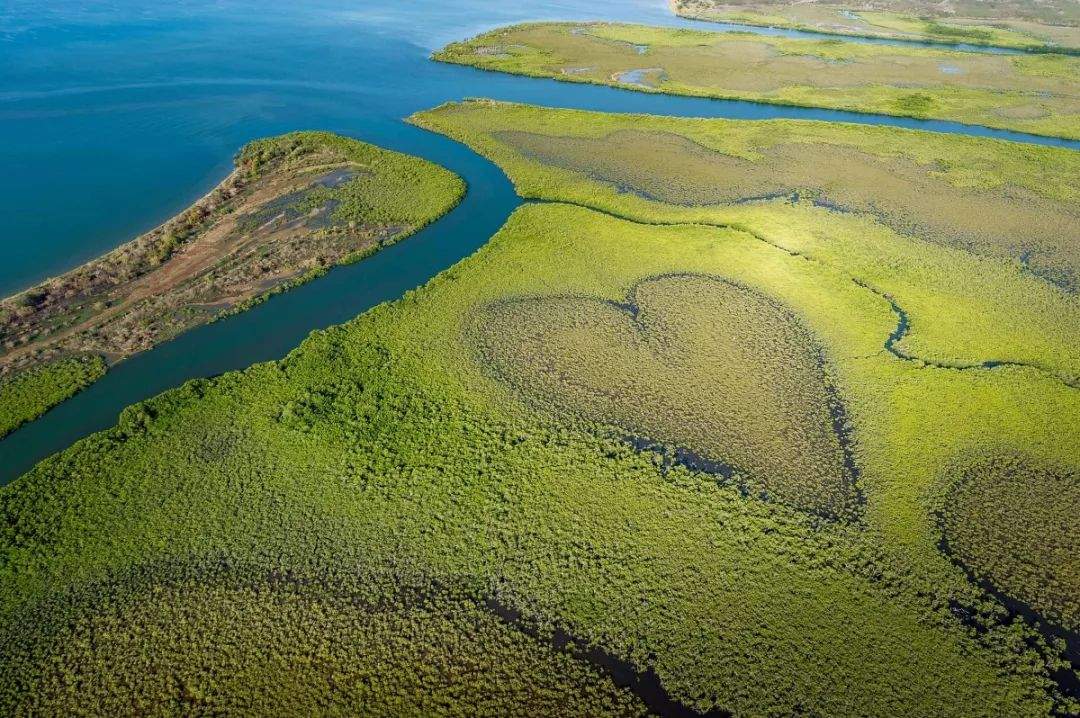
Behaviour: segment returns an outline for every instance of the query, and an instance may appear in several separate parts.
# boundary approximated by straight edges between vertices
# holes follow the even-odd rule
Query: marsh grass
[[[559,410],[619,426],[645,440],[670,444],[704,458],[734,467],[737,482],[745,489],[766,499],[772,496],[799,509],[829,516],[851,516],[854,510],[853,478],[847,471],[840,441],[833,429],[825,358],[817,341],[790,311],[756,292],[721,279],[699,275],[670,275],[641,280],[632,287],[624,304],[594,298],[561,296],[506,299],[480,310],[472,323],[471,338],[487,368],[538,407],[556,406]]]
[[[1048,52],[1077,52],[1080,48],[1080,14],[1073,3],[1058,1],[1033,3],[1008,0],[993,2],[954,2],[947,6],[919,0],[849,4],[828,1],[794,2],[787,0],[673,0],[671,6],[676,14],[702,20],[788,28],[841,35],[894,38],[931,42],[976,44]]]
[[[258,714],[363,713],[367,715],[462,715],[499,716],[524,710],[542,715],[642,716],[645,709],[634,696],[582,662],[512,628],[461,591],[341,574],[270,571],[214,563],[207,565],[153,567],[80,589],[80,594],[64,596],[45,621],[54,628],[47,634],[13,630],[25,643],[7,648],[7,659],[24,661],[23,669],[41,676],[14,707],[16,714]]]
[[[993,430],[1001,441],[1043,443],[1039,455],[1054,455],[1045,416],[1053,415],[1058,449],[1079,433],[1065,388],[1016,369],[1001,376],[918,368],[879,352],[896,319],[887,306],[834,270],[778,250],[741,231],[693,225],[648,226],[565,204],[521,207],[486,247],[417,290],[339,327],[315,333],[285,359],[188,385],[125,411],[116,427],[86,439],[0,491],[0,627],[21,632],[19,641],[0,641],[0,652],[67,620],[52,597],[81,595],[109,577],[208,556],[282,575],[324,575],[335,577],[389,574],[407,585],[459,586],[474,602],[490,595],[543,627],[558,626],[657,676],[672,698],[691,708],[749,714],[970,714],[972,705],[996,715],[1043,716],[1057,704],[1049,671],[1054,654],[1028,626],[999,621],[992,602],[936,549],[937,533],[918,498],[946,453]],[[482,307],[521,296],[576,296],[623,302],[636,280],[675,273],[723,277],[783,305],[819,340],[836,374],[831,378],[848,411],[866,504],[862,521],[828,521],[678,465],[664,468],[655,452],[636,450],[602,422],[533,410],[479,363],[462,334]],[[239,666],[256,666],[227,637],[252,635],[245,615],[273,617],[273,610],[223,596],[237,618],[187,618],[190,606],[119,613],[99,625],[122,626],[134,619],[170,633],[168,616],[215,629],[222,640],[198,639],[211,655],[234,655]],[[40,663],[5,662],[0,673],[0,710],[9,713],[47,676]],[[392,700],[404,684],[375,668],[371,690]],[[289,629],[281,653],[311,645],[305,631]],[[954,602],[980,619],[978,634],[949,611]],[[332,655],[365,656],[369,649],[345,643],[327,646]],[[111,588],[96,594],[101,611],[124,605]],[[65,644],[51,655],[94,656],[85,646]],[[596,705],[566,692],[567,712]],[[321,676],[326,669],[299,664],[300,675]],[[326,615],[337,615],[333,597],[320,598]]]
[[[477,101],[424,113],[413,120],[468,143],[499,163],[526,197],[593,207],[642,230],[682,232],[681,272],[697,265],[703,247],[689,239],[697,232],[732,232],[813,272],[815,292],[795,281],[790,268],[761,263],[750,270],[738,259],[725,254],[723,273],[777,297],[814,330],[834,365],[854,429],[867,526],[881,531],[892,557],[915,573],[949,571],[950,556],[940,553],[939,498],[956,483],[959,458],[1008,454],[1040,457],[1031,467],[1032,480],[1074,494],[1065,478],[1075,474],[1080,433],[1080,396],[1075,387],[1078,307],[1074,293],[1023,266],[1026,259],[1002,261],[994,244],[929,242],[925,225],[901,233],[885,224],[889,207],[935,214],[901,183],[941,182],[940,192],[985,192],[1005,203],[1022,190],[1066,208],[1076,188],[1075,157],[1070,152],[1029,153],[1010,144],[941,137],[930,134],[785,122],[759,123],[606,115]],[[980,481],[956,530],[968,537],[969,568],[1006,595],[1033,605],[1042,624],[1068,625],[1060,603],[1069,590],[1049,589],[1037,561],[1063,562],[1073,530],[1058,519],[1072,507],[1067,495],[1055,506],[1049,489],[1012,502],[989,487],[990,476]],[[826,191],[843,196],[848,178],[817,176],[794,198],[770,183],[777,148],[787,145],[846,158],[852,149],[862,161],[898,168],[895,193],[883,193],[874,211],[825,203]],[[980,632],[990,625],[1022,626],[1029,615],[990,601],[977,607],[951,604],[957,617]],[[585,238],[587,263],[617,275],[624,264],[600,253],[596,231]],[[1069,665],[1051,658],[1047,665],[1069,691],[1078,684]],[[845,285],[869,303],[845,310],[823,299],[847,296]],[[746,167],[749,176],[713,174],[712,156],[725,166]],[[1004,366],[989,358],[1026,355],[1029,366]],[[1027,475],[1022,465],[1000,488],[1008,494]],[[572,263],[563,240],[554,240],[563,273]],[[658,257],[646,259],[621,246],[643,268],[656,269]],[[1036,478],[1045,466],[1057,467],[1053,482]],[[874,328],[875,305],[892,311]],[[546,281],[546,294],[574,279]],[[1018,521],[1028,524],[1011,539],[1005,536]],[[603,378],[620,377],[606,362]],[[626,224],[606,231],[623,238]],[[607,301],[624,301],[608,289]],[[660,148],[654,161],[645,147]]]
[[[94,703],[192,711],[266,712],[272,702],[299,713],[364,704],[389,713],[503,714],[523,700],[534,713],[634,713],[641,706],[577,660],[492,619],[493,603],[523,616],[543,636],[560,629],[657,678],[668,695],[689,709],[751,715],[1043,715],[1080,710],[1060,673],[1074,675],[1057,646],[975,583],[939,549],[938,503],[958,458],[1002,447],[1052,466],[1073,467],[1080,438],[1080,394],[1059,376],[1076,368],[1075,297],[988,250],[963,249],[896,233],[875,216],[780,199],[720,204],[673,204],[522,152],[496,133],[514,131],[556,138],[607,138],[627,129],[672,134],[739,159],[770,158],[773,144],[821,144],[921,166],[953,187],[1019,186],[1051,202],[1076,197],[1069,154],[911,133],[794,123],[729,123],[606,116],[485,103],[444,107],[413,120],[463,140],[501,164],[523,195],[549,201],[524,205],[482,249],[413,292],[309,338],[286,358],[189,384],[124,410],[116,426],[83,440],[0,491],[0,714],[40,705],[43,712],[70,713]],[[625,440],[628,425],[754,466],[738,468],[768,496]],[[827,521],[810,508],[844,503],[840,443],[859,470],[860,511],[855,521]],[[1030,364],[958,369],[942,361],[1006,355]],[[664,184],[620,165],[595,165],[649,190]],[[831,392],[843,399],[843,443],[829,414]]]
[[[563,136],[516,131],[494,132],[493,137],[540,163],[566,168],[649,200],[684,206],[726,205],[778,198],[793,198],[840,211],[870,215],[897,232],[947,246],[1013,259],[1024,257],[1028,267],[1071,291],[1080,272],[1079,212],[1074,197],[1067,201],[1047,197],[1017,181],[991,188],[966,186],[952,182],[946,164],[914,161],[909,157],[883,154],[876,148],[829,141],[828,132],[816,133],[810,124],[802,137],[755,138],[754,156],[734,154],[702,144],[681,133],[661,130],[634,129],[628,126],[601,137]]]
[[[437,60],[511,73],[674,94],[746,100],[952,121],[1075,139],[1080,138],[1080,102],[1077,98],[1080,57],[1038,56],[1015,58],[1001,55],[761,36],[744,33],[720,33],[608,23],[533,23],[502,28],[444,47],[433,55]],[[647,82],[626,80],[628,72],[648,69]],[[643,59],[634,48],[647,44],[649,57]],[[957,69],[952,73],[942,73],[942,64]],[[1062,63],[1070,69],[1060,73]]]
[[[1075,207],[1080,178],[1080,157],[1074,152],[900,130],[793,121],[748,122],[605,114],[478,101],[446,106],[414,117],[413,121],[466,142],[493,159],[509,174],[524,197],[581,204],[647,224],[690,223],[741,228],[768,244],[840,270],[888,306],[889,298],[907,315],[908,327],[892,349],[946,367],[1012,361],[1043,369],[1072,385],[1080,380],[1080,305],[1074,290],[1076,234]],[[1040,218],[1026,212],[1026,203],[1046,209]],[[832,174],[835,159],[845,171]],[[808,163],[801,154],[821,161]]]
[[[1080,631],[1080,522],[1080,466],[1047,465],[1030,457],[999,451],[958,460],[948,473],[945,484],[950,487],[941,500],[940,517],[944,539],[950,552],[979,578],[989,581],[997,590],[1032,607],[1045,618],[1075,633]]]

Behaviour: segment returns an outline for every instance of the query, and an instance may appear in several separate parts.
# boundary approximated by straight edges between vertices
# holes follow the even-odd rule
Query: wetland
[[[709,21],[795,29],[842,36],[846,38],[861,37],[1004,48],[1015,48],[1032,51],[1077,53],[1080,49],[1080,9],[1068,0],[1033,3],[1009,0],[986,2],[963,1],[944,4],[915,0],[852,3],[778,0],[724,2],[720,0],[671,0],[672,10],[681,16]]]
[[[445,47],[434,54],[437,60],[493,70],[577,82],[608,84],[646,91],[836,109],[952,121],[1080,140],[1080,106],[1076,99],[1076,79],[1080,74],[1080,58],[1060,54],[1006,55],[890,45],[854,44],[840,41],[764,36],[743,32],[720,32],[597,22],[593,23],[531,23],[502,28]]]
[[[424,60],[427,51],[519,16],[483,1],[428,13],[289,11],[259,17],[261,31],[284,21],[293,37],[337,37],[324,27],[379,28],[389,37],[424,37],[400,51],[417,74],[370,75],[363,96],[399,99],[345,109],[341,85],[325,105],[303,104],[302,118],[336,132],[285,134],[297,121],[241,123],[269,140],[240,141],[236,176],[225,168],[171,221],[55,280],[26,283],[43,320],[17,337],[59,344],[0,393],[0,407],[53,400],[90,386],[0,443],[10,483],[0,491],[0,713],[304,714],[325,711],[412,715],[896,715],[1069,715],[1079,713],[1073,524],[1080,429],[1076,142],[945,122],[654,93],[649,41],[627,45],[644,71],[623,89],[515,77]],[[106,345],[131,354],[98,379],[114,355],[69,341],[58,324],[83,318],[89,299],[125,297],[212,235],[230,249],[155,293],[141,330],[120,329]],[[610,20],[680,24],[650,5],[591,6]],[[556,2],[538,9],[584,28],[582,7]],[[255,113],[269,118],[294,110],[268,101]],[[185,325],[176,307],[199,307],[199,320]],[[368,48],[399,48],[373,33]],[[332,69],[337,45],[319,60]]]

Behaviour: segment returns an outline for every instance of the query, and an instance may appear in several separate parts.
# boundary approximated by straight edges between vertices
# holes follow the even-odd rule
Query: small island
[[[356,261],[414,232],[451,210],[464,194],[464,183],[454,174],[430,162],[329,133],[299,132],[249,143],[236,155],[235,168],[217,187],[186,210],[151,231],[94,260],[0,302],[0,435],[6,434],[92,383],[111,365],[199,325],[248,308],[274,294],[315,278],[335,265]]]

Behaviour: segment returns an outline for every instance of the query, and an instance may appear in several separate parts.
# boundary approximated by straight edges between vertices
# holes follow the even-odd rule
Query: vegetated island
[[[299,132],[249,143],[236,155],[236,168],[214,190],[168,222],[94,260],[0,302],[0,436],[33,419],[99,378],[108,366],[169,339],[186,330],[249,307],[270,296],[321,275],[334,265],[356,261],[414,232],[449,211],[463,196],[464,184],[455,174],[424,160],[325,132]]]
[[[1069,565],[1080,536],[1075,446],[1080,445],[1080,393],[1046,371],[1024,366],[948,368],[888,351],[951,320],[951,333],[927,344],[953,353],[987,347],[1018,328],[958,330],[942,291],[933,262],[943,258],[960,292],[1000,274],[1001,288],[1044,303],[1069,292],[1005,259],[1001,247],[962,248],[898,232],[884,218],[775,198],[723,198],[725,173],[745,189],[804,173],[826,188],[788,149],[846,155],[843,168],[898,170],[902,184],[889,187],[889,206],[919,211],[923,182],[989,187],[996,171],[1067,185],[1056,164],[1007,142],[962,143],[956,171],[915,160],[948,155],[933,133],[871,134],[814,123],[735,123],[582,113],[478,102],[439,108],[412,120],[463,140],[504,167],[523,195],[550,200],[522,206],[481,250],[405,296],[310,337],[288,357],[186,385],[126,409],[116,427],[84,439],[0,491],[0,713],[188,712],[639,715],[660,702],[673,714],[1039,716],[1080,709],[1065,677],[1076,673],[1040,620],[1076,630],[1075,573],[1046,577],[1031,564]],[[858,278],[878,265],[907,282],[913,328],[901,332],[892,302]],[[1039,344],[1049,363],[1069,355],[1052,335]],[[1041,477],[1036,495],[1005,504],[1029,476]],[[707,214],[742,208],[745,222],[711,223]],[[1019,603],[1010,609],[967,572]],[[839,183],[843,201],[858,201],[858,186]],[[861,240],[865,254],[841,261]]]
[[[790,39],[745,33],[711,32],[610,23],[550,23],[521,24],[494,30],[463,42],[452,43],[432,55],[437,60],[516,74],[615,86],[643,91],[782,104],[951,121],[1072,139],[1080,139],[1080,57],[1061,55],[998,55],[925,48],[860,44],[829,40]]]
[[[1072,0],[1049,0],[1034,2],[1023,0],[962,0],[945,3],[917,0],[860,0],[849,2],[823,0],[670,0],[670,6],[677,15],[691,19],[801,30],[841,35],[1012,48],[1029,51],[1080,53],[1080,5]]]

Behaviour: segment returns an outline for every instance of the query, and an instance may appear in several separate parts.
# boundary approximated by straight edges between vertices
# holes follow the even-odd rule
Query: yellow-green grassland
[[[1035,149],[997,141],[810,122],[750,122],[615,115],[476,101],[421,112],[412,121],[464,141],[502,166],[524,198],[574,204],[642,227],[729,231],[818,274],[817,291],[830,278],[829,296],[796,297],[792,274],[754,263],[755,271],[769,272],[770,295],[809,325],[822,345],[825,383],[843,397],[865,520],[917,574],[959,564],[977,581],[1014,607],[1030,607],[1065,633],[1077,630],[1075,565],[1080,394],[1077,387],[1080,310],[1071,269],[1039,267],[1030,260],[1041,253],[1035,222],[1005,230],[993,218],[1023,211],[1021,197],[1040,196],[1060,213],[1047,237],[1052,245],[1077,247],[1075,208],[1080,165],[1069,150]],[[790,375],[768,364],[776,356],[790,372],[801,363],[770,342],[786,336],[783,326],[728,298],[722,311],[710,296],[719,286],[762,291],[742,275],[700,269],[676,322],[666,301],[643,304],[634,297],[666,276],[690,271],[688,266],[655,269],[608,305],[568,305],[564,296],[544,300],[552,308],[547,322],[536,297],[517,308],[519,332],[506,327],[507,302],[480,323],[492,337],[484,345],[491,371],[526,401],[571,410],[691,451],[691,465],[705,443],[669,427],[673,420],[700,429],[738,410],[733,398],[754,396],[738,426],[756,437],[795,436],[770,414],[766,397],[789,386]],[[768,388],[725,387],[724,370],[745,377],[727,343],[753,347]],[[804,375],[797,396],[821,405],[821,384]],[[866,308],[847,315],[831,302],[849,294],[862,296]],[[505,354],[488,346],[508,343],[529,361],[512,372]],[[745,320],[739,340],[729,334],[727,310]],[[721,439],[732,462],[746,437]],[[780,488],[770,487],[768,497],[798,507]],[[616,370],[619,355],[634,357],[630,374]],[[790,479],[807,473],[795,461],[782,471]],[[798,401],[773,399],[788,412],[798,410]],[[985,203],[979,211],[963,209],[976,195]],[[651,393],[638,388],[644,375],[670,377],[648,380]],[[782,460],[783,452],[764,450],[757,455]],[[802,461],[824,455],[804,448]],[[561,403],[553,386],[574,397]],[[770,340],[752,335],[763,326]],[[801,418],[803,429],[820,423]]]
[[[865,0],[855,3],[809,0],[671,0],[671,8],[679,16],[701,20],[785,28],[849,36],[859,36],[941,43],[992,46],[1036,51],[1077,53],[1080,49],[1080,5],[1070,0],[1052,0],[1033,2],[1022,0],[961,0],[948,3],[938,3],[925,0]]]
[[[415,118],[416,122],[464,141],[500,164],[525,198],[572,202],[642,222],[722,225],[744,229],[786,252],[805,256],[847,274],[887,308],[892,300],[904,314],[905,331],[890,343],[890,349],[905,356],[957,367],[992,362],[1032,365],[1070,386],[1080,381],[1080,304],[1075,290],[1080,263],[1077,240],[1080,157],[1075,152],[965,137],[832,123],[685,119],[597,113],[477,101],[448,105]]]
[[[650,92],[744,100],[951,121],[1074,139],[1080,138],[1080,58],[1061,54],[999,55],[925,48],[847,43],[842,41],[795,39],[740,33],[725,33],[608,23],[533,23],[502,28],[447,46],[433,55],[437,60],[516,74],[609,85]]]
[[[82,695],[62,687],[92,680],[142,684],[132,651],[146,652],[184,626],[239,626],[230,651],[266,685],[289,684],[292,652],[304,652],[312,620],[348,626],[335,636],[403,632],[417,643],[384,647],[377,641],[312,649],[343,690],[342,707],[357,709],[369,665],[391,666],[376,687],[381,701],[408,687],[410,650],[444,656],[451,631],[494,596],[548,632],[555,626],[658,675],[666,690],[683,705],[748,713],[967,713],[971,705],[1010,715],[1042,715],[1054,705],[1053,650],[1022,622],[1001,622],[999,610],[936,545],[937,524],[922,496],[947,477],[943,467],[987,434],[1044,462],[1068,462],[1064,447],[1080,435],[1075,392],[1043,374],[1026,370],[960,371],[920,367],[879,351],[896,320],[888,306],[837,271],[774,248],[742,230],[695,225],[653,226],[562,203],[523,207],[483,250],[406,297],[311,338],[286,359],[187,386],[127,410],[119,425],[49,460],[4,491],[6,561],[3,567],[4,709],[71,710]],[[519,674],[526,695],[535,681],[594,686],[565,694],[569,712],[619,714],[635,707],[586,665],[545,668],[545,650],[485,621],[482,641],[503,647],[472,654],[452,650],[445,671],[472,671],[479,694],[495,691],[501,670]],[[762,364],[775,386],[725,384],[727,407],[711,405],[717,390],[699,368],[746,367],[741,343],[763,340],[750,318],[763,318],[783,333],[766,341],[797,365]],[[184,664],[206,666],[184,683],[193,705],[208,711],[231,699],[232,661],[214,641],[185,646]],[[797,416],[821,417],[826,390],[812,387],[789,408],[798,377],[832,389],[844,412],[844,427],[800,427],[813,456],[764,456],[772,431]],[[516,335],[499,336],[497,365],[489,354],[494,336],[477,328],[492,311],[532,306],[527,331],[578,339],[552,343],[544,357],[518,352]],[[703,314],[671,323],[670,306],[705,291],[714,303],[734,302],[727,323],[711,328]],[[820,510],[846,495],[834,463],[836,442],[849,449],[859,497],[846,512]],[[459,596],[443,615],[385,595],[387,585]],[[561,384],[531,362],[589,363],[608,353],[609,376],[580,372]],[[678,369],[684,396],[653,387],[646,397],[630,395],[667,362]],[[737,467],[732,475],[679,454],[686,445]],[[557,391],[588,400],[580,410],[532,400]],[[143,692],[149,710],[169,705],[175,693],[165,685]],[[644,398],[665,415],[648,424],[627,405]],[[270,635],[283,658],[268,662],[249,643]],[[651,340],[703,356],[662,353],[641,367]],[[345,592],[387,613],[355,615]],[[800,473],[776,485],[768,467],[787,464]],[[473,693],[454,693],[449,705],[475,713]],[[697,435],[682,430],[685,415],[711,420]],[[727,420],[758,408],[763,417],[745,427]],[[691,334],[700,327],[725,344],[711,348]],[[737,454],[709,441],[728,435],[740,440]],[[640,327],[625,320],[628,299],[636,303]],[[571,298],[587,310],[571,315],[560,310]],[[295,609],[303,601],[322,606],[309,615]],[[185,580],[216,596],[203,602]],[[628,435],[657,444],[638,450]],[[1012,406],[1008,423],[993,407]],[[523,315],[503,312],[503,327]]]

